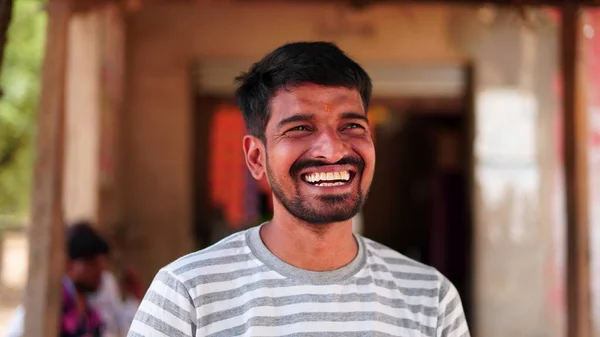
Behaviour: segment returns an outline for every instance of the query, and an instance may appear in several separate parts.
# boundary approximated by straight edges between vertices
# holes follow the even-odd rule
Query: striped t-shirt
[[[255,227],[231,236],[208,248],[181,258],[159,270],[139,308],[127,337],[154,336],[344,336],[403,336],[460,337],[469,335],[460,298],[454,286],[436,270],[412,260],[382,245],[358,235],[355,236],[359,247],[357,256],[351,263],[335,271],[316,272],[299,269],[284,262],[270,252],[260,238],[260,227]]]

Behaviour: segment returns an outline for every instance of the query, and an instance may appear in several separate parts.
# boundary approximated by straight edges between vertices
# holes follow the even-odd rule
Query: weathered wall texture
[[[587,9],[583,15],[585,27],[583,32],[585,37],[582,48],[584,52],[583,56],[587,86],[587,107],[589,115],[589,152],[588,156],[589,164],[589,199],[590,239],[591,283],[592,288],[591,303],[594,322],[594,336],[600,337],[600,210],[600,61],[600,35],[600,9]]]
[[[540,10],[532,12],[532,27],[526,27],[514,11],[501,10],[486,12],[465,9],[455,11],[453,34],[456,45],[473,58],[476,71],[475,86],[475,183],[474,214],[475,218],[474,247],[475,270],[474,285],[477,326],[476,331],[478,336],[564,336],[565,303],[564,298],[564,215],[561,162],[557,129],[561,115],[555,82],[558,69],[557,30],[546,13]]]

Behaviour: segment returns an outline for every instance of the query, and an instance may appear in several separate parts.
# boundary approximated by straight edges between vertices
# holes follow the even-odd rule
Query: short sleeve
[[[440,289],[438,299],[439,300],[437,322],[437,330],[436,337],[470,337],[470,333],[468,327],[460,297],[454,285],[445,277],[440,274]]]
[[[196,328],[195,309],[192,298],[186,288],[177,277],[167,270],[163,270],[159,271],[150,286],[142,301],[129,330],[128,337],[156,337],[160,336],[185,337],[194,337]]]

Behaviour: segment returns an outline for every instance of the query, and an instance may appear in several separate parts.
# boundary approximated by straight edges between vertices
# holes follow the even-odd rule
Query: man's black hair
[[[66,242],[67,246],[67,255],[70,260],[92,258],[97,256],[106,255],[109,253],[110,249],[108,244],[87,221],[80,221],[75,223],[74,223],[67,228],[67,238]]]
[[[249,71],[236,78],[239,86],[236,92],[237,101],[243,115],[249,133],[265,141],[265,129],[270,116],[269,102],[280,88],[293,89],[293,87],[308,83],[326,86],[341,87],[358,90],[361,96],[365,111],[367,111],[372,91],[371,79],[361,66],[348,57],[345,53],[334,44],[327,42],[296,42],[284,45],[274,50],[252,66]]]

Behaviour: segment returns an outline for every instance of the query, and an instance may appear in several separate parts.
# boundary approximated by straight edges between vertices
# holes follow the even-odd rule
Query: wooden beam
[[[29,229],[30,258],[28,282],[25,294],[25,327],[24,336],[28,337],[57,336],[59,327],[59,317],[61,298],[61,283],[65,265],[64,230],[62,212],[62,183],[63,173],[65,68],[66,62],[68,23],[71,14],[70,1],[60,0],[48,0],[48,20],[46,47],[42,78],[42,87],[37,120],[37,154],[34,170],[34,185],[32,199],[31,222]]]
[[[352,7],[359,8],[365,8],[373,5],[394,3],[425,4],[435,3],[449,5],[482,5],[491,4],[501,6],[521,7],[524,6],[560,6],[566,1],[583,6],[600,6],[600,0],[421,0],[417,1],[413,0],[286,0],[287,2],[306,3],[330,3],[345,4]],[[281,2],[276,0],[233,0],[232,2],[252,4],[250,3]],[[165,3],[166,1],[181,2],[189,2],[189,0],[144,0],[146,4],[153,3]],[[209,3],[212,1],[216,2],[218,0],[201,0],[196,3]]]
[[[566,2],[562,9],[563,16],[562,29],[562,46],[561,51],[564,94],[564,136],[567,226],[567,296],[568,318],[567,324],[569,337],[591,337],[591,332],[589,236],[588,189],[588,138],[589,130],[587,122],[588,117],[584,82],[582,77],[583,73],[581,68],[582,16],[581,9],[578,5]]]
[[[330,3],[345,4],[352,7],[359,8],[363,8],[379,4],[394,3],[428,3],[481,5],[490,4],[502,6],[511,6],[515,7],[528,6],[558,6],[564,3],[566,0],[418,0],[420,1],[412,0],[284,0],[284,2],[309,3]],[[112,2],[118,3],[126,9],[134,9],[138,10],[143,7],[149,5],[172,4],[207,5],[220,3],[224,0],[79,0],[75,2],[74,12],[84,12],[89,11]],[[600,6],[600,0],[569,0],[570,2],[584,6]],[[244,3],[248,4],[259,3],[278,3],[282,0],[232,0],[233,3]]]

